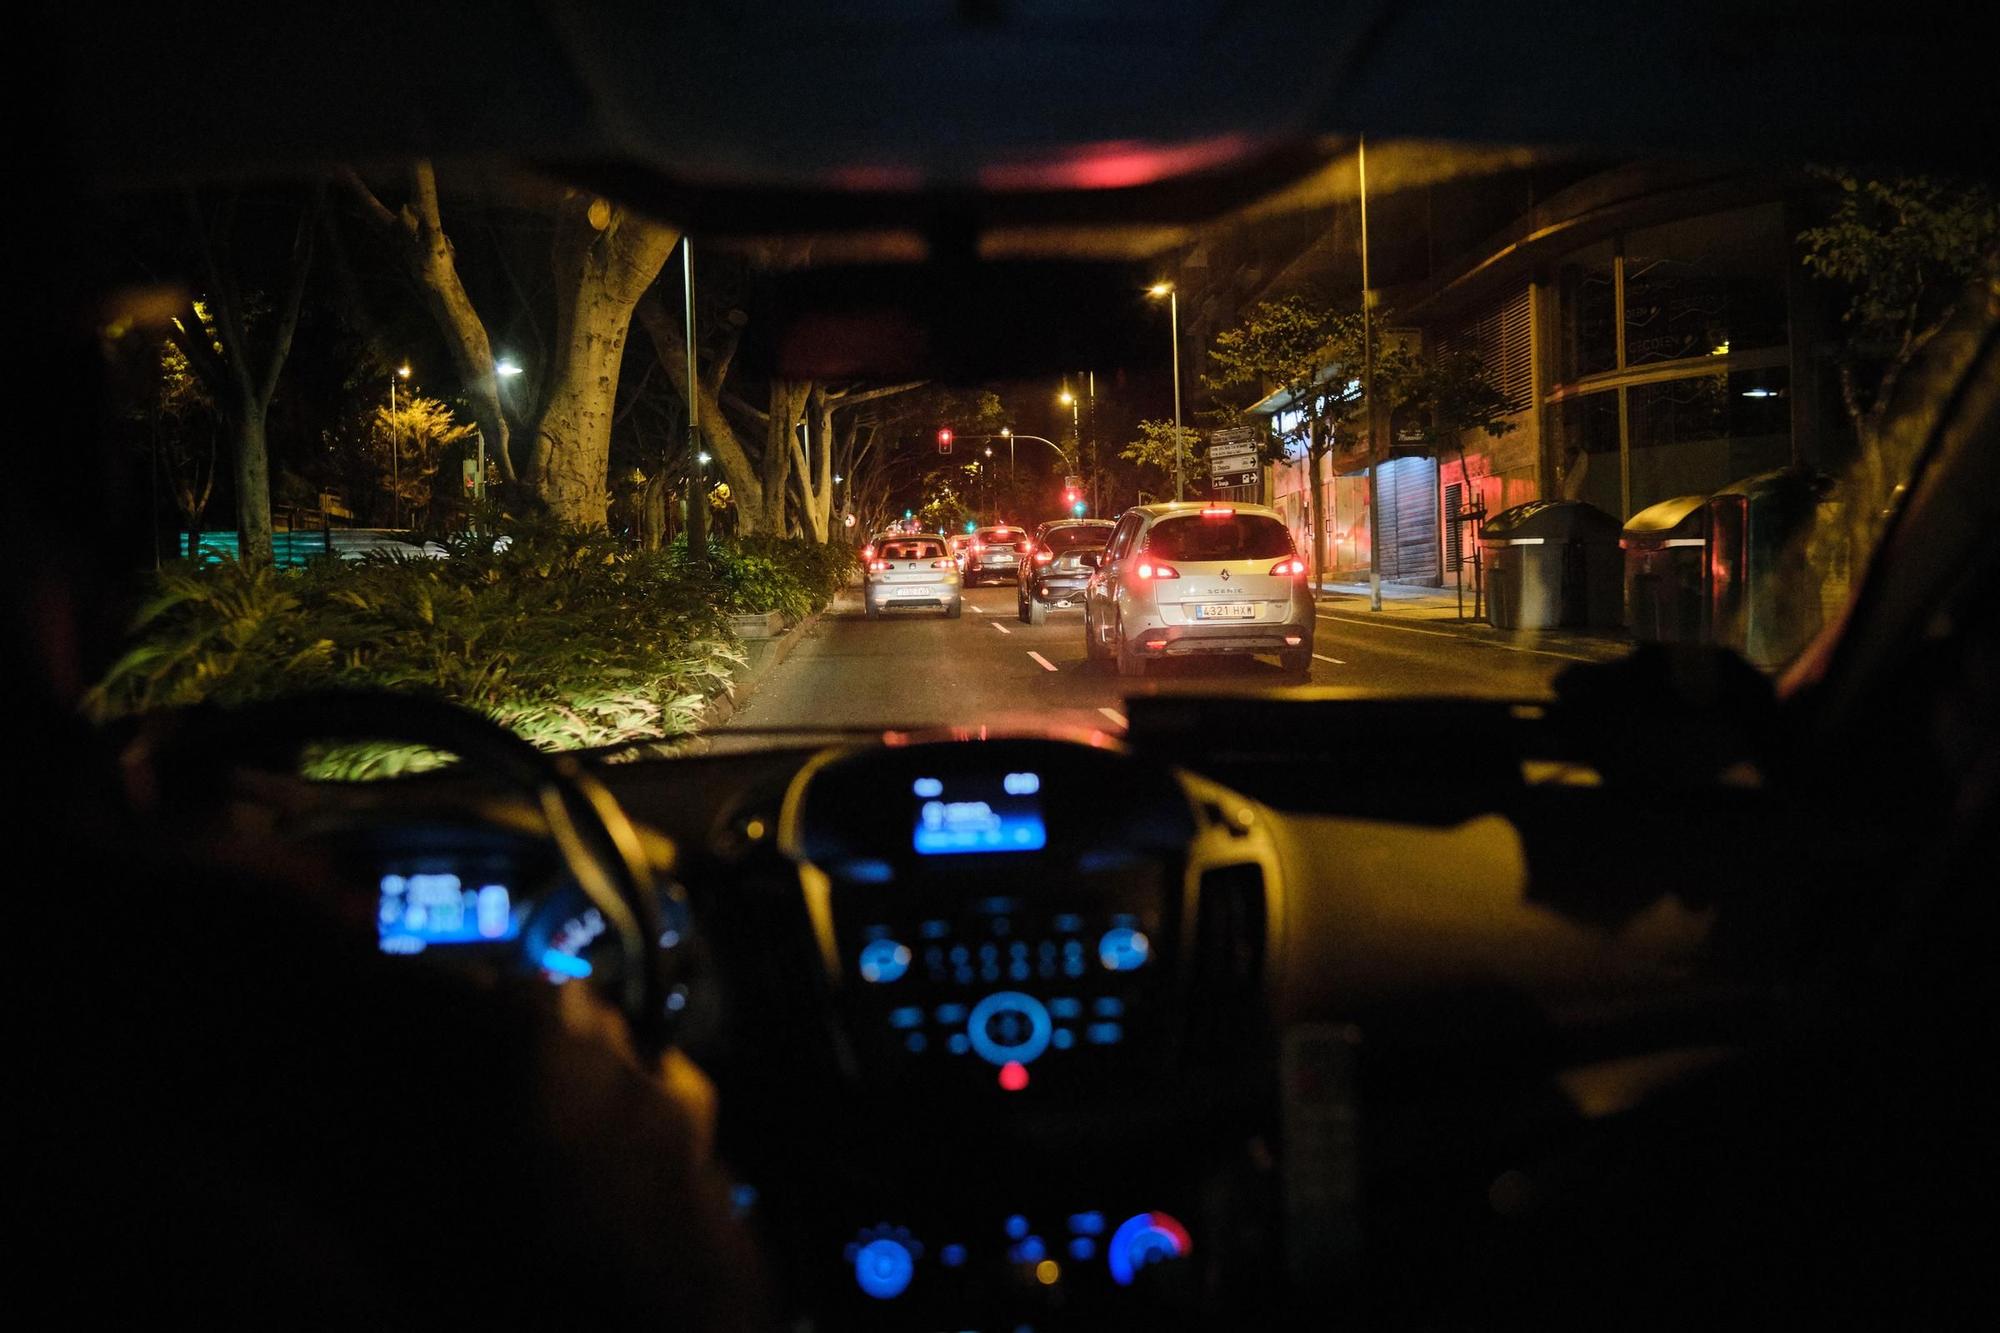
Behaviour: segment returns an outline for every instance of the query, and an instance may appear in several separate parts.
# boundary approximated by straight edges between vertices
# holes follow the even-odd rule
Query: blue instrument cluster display
[[[383,953],[414,954],[433,946],[507,942],[519,936],[524,911],[504,883],[471,883],[454,872],[385,873],[379,880],[378,945]]]
[[[1036,772],[1022,771],[1000,775],[918,776],[911,784],[916,806],[913,836],[913,850],[922,855],[943,855],[1037,851],[1046,846],[1048,838],[1040,797],[1041,779]]]

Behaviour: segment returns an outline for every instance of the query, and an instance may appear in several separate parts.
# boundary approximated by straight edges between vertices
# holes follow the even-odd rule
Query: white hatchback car
[[[873,557],[866,561],[863,586],[866,614],[869,619],[878,619],[885,610],[905,608],[941,609],[947,618],[960,618],[962,609],[960,569],[941,535],[885,536],[876,542]]]
[[[1192,655],[1275,655],[1288,674],[1303,678],[1311,668],[1315,608],[1290,531],[1274,510],[1261,506],[1211,501],[1152,504],[1128,510],[1120,518],[1084,592],[1086,655],[1093,660],[1114,660],[1121,675],[1143,675],[1153,661]]]

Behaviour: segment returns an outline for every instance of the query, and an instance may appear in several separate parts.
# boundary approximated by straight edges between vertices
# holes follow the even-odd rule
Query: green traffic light
[[[905,515],[905,519],[913,518],[913,510],[906,508]]]
[[[1079,499],[1073,504],[1072,509],[1075,516],[1081,517],[1085,513],[1086,507],[1085,502]]]
[[[974,521],[968,520],[965,525],[965,530],[969,533],[976,531],[976,525]]]

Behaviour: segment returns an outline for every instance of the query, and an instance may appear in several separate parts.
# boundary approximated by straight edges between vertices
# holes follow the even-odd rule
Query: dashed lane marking
[[[1098,708],[1099,713],[1120,727],[1129,729],[1129,723],[1127,717],[1118,710],[1107,706]]]
[[[1005,626],[997,622],[987,622],[993,628],[1004,634],[1012,634]]]
[[[1338,665],[1346,665],[1345,661],[1318,653],[1311,655],[1317,660],[1323,661]]]
[[[1056,672],[1059,668],[1038,652],[1030,651],[1026,654],[1036,661],[1047,671]]]

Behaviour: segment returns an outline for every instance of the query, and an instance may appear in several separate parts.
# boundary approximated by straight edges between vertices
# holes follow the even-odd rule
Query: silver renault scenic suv
[[[1306,566],[1280,516],[1267,507],[1222,501],[1153,504],[1130,509],[1121,516],[1084,592],[1086,655],[1093,660],[1114,660],[1120,675],[1143,675],[1152,663],[1171,657],[1214,654],[1275,655],[1289,675],[1304,678],[1310,671],[1314,629],[1314,604],[1305,580]]]

